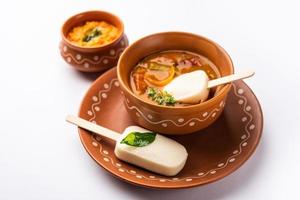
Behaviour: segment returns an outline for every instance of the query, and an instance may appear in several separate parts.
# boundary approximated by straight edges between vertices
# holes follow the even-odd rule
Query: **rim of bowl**
[[[203,106],[203,107],[215,102],[220,96],[222,94],[229,91],[230,87],[231,87],[231,83],[225,84],[217,94],[208,100],[201,103],[186,106],[180,107],[173,107],[161,105],[153,104],[155,103],[150,103],[144,100],[132,92],[132,90],[128,87],[127,87],[123,81],[122,77],[120,74],[120,69],[119,64],[128,50],[133,46],[145,39],[156,36],[166,34],[183,34],[201,38],[202,39],[206,40],[208,42],[213,44],[220,49],[225,56],[225,58],[229,61],[230,65],[230,74],[234,74],[234,68],[233,63],[231,58],[224,48],[222,47],[217,43],[203,36],[196,34],[187,32],[175,31],[168,31],[164,32],[160,32],[148,35],[137,40],[127,47],[121,55],[118,61],[117,68],[117,76],[119,81],[122,86],[129,94],[143,103],[147,105],[157,107],[157,108],[175,110],[175,109],[179,110],[184,109],[191,109],[196,107]]]
[[[83,12],[70,16],[72,17],[67,18],[63,24],[61,28],[61,36],[64,42],[65,42],[70,46],[75,49],[80,50],[86,51],[87,50],[97,50],[105,48],[110,46],[116,42],[116,41],[120,40],[122,36],[124,33],[124,24],[120,18],[118,16],[106,11],[98,10],[92,10]],[[81,15],[86,15],[90,13],[100,13],[106,15],[107,15],[111,18],[115,18],[120,24],[120,32],[118,36],[113,40],[107,44],[102,46],[90,47],[82,47],[74,44],[67,39],[66,36],[63,31],[67,23],[73,20],[77,17]],[[99,20],[101,20],[100,17]]]

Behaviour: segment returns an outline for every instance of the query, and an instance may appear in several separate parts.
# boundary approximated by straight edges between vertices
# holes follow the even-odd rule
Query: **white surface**
[[[95,1],[7,1],[0,6],[1,68],[0,78],[1,100],[0,108],[1,114],[0,153],[0,199],[44,199],[173,199],[221,199],[232,200],[299,199],[300,159],[300,133],[299,129],[300,109],[300,85],[299,62],[300,32],[299,27],[300,11],[299,1],[276,1],[272,0],[264,1],[255,0],[251,1],[214,1],[210,0],[200,1],[174,1],[170,4],[165,1],[113,1],[109,0]],[[110,11],[120,16],[124,21],[127,34],[131,42],[145,35],[155,32],[171,30],[189,31],[206,36],[216,41],[228,51],[232,58],[236,68],[254,68],[257,74],[247,82],[255,92],[261,103],[264,113],[264,133],[258,149],[248,162],[233,174],[218,182],[201,187],[181,190],[161,191],[141,188],[124,183],[110,176],[92,160],[82,147],[77,134],[77,129],[63,120],[68,113],[76,114],[80,103],[93,78],[77,72],[67,65],[60,57],[58,47],[60,36],[59,32],[62,22],[70,15],[90,9],[101,9]]]

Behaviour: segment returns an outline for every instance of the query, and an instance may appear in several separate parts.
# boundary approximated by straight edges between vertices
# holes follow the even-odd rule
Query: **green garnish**
[[[83,40],[84,42],[88,42],[92,40],[94,38],[102,34],[101,30],[97,27],[94,28],[94,29],[89,32],[89,33],[84,36]]]
[[[130,132],[126,137],[122,139],[121,144],[126,144],[130,146],[141,147],[146,146],[153,142],[155,140],[156,134],[157,133],[149,132],[143,132],[145,133],[137,132]]]
[[[150,87],[149,87],[147,91],[147,94],[149,98],[150,98],[154,101],[160,105],[173,106],[175,105],[176,101],[174,97],[172,95],[165,91],[161,91],[161,90]]]

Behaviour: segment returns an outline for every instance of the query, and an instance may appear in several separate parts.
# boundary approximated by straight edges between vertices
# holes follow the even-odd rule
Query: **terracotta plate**
[[[108,140],[100,137],[91,135],[86,131],[79,128],[80,137],[84,147],[93,159],[106,170],[112,174],[128,182],[142,186],[157,188],[182,188],[196,186],[206,184],[221,179],[234,171],[242,165],[253,153],[259,142],[262,133],[263,123],[263,118],[261,109],[258,101],[249,87],[242,81],[237,81],[233,85],[228,97],[224,111],[221,117],[211,126],[199,132],[183,136],[171,137],[185,146],[189,154],[187,162],[183,170],[177,176],[171,177],[162,176],[121,161],[116,158],[114,154],[114,142]],[[116,77],[116,69],[114,68],[106,72],[93,83],[84,98],[81,106],[79,115],[83,118],[116,131],[121,132],[128,126],[133,124],[128,115],[125,109],[121,92],[119,88],[119,83]]]

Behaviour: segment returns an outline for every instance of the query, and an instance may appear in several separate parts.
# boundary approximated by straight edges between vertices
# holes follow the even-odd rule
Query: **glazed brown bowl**
[[[61,29],[61,38],[60,47],[59,47],[61,55],[65,61],[78,70],[86,72],[100,72],[116,66],[120,55],[128,45],[128,41],[127,37],[124,33],[124,26],[121,20],[116,16],[110,13],[102,11],[89,11],[80,13],[73,16],[66,20]],[[102,21],[102,20],[107,22],[117,27],[120,31],[119,36],[114,40],[106,45],[98,47],[84,47],[78,46],[72,43],[67,39],[67,35],[74,27],[82,25],[87,21]]]
[[[231,86],[231,84],[227,84],[220,87],[212,98],[202,103],[183,107],[171,107],[153,104],[145,101],[133,93],[130,86],[130,75],[132,68],[134,68],[138,62],[148,55],[162,51],[171,50],[184,50],[193,52],[204,56],[211,60],[217,67],[222,77],[223,76],[233,74],[234,69],[231,59],[224,49],[214,42],[204,37],[190,33],[178,32],[164,32],[162,33],[157,33],[143,38],[130,45],[122,54],[118,62],[117,69],[117,73],[124,99],[125,106],[132,120],[139,125],[148,129],[161,133],[172,135],[183,135],[201,130],[215,122],[221,114],[224,108],[226,99]]]

